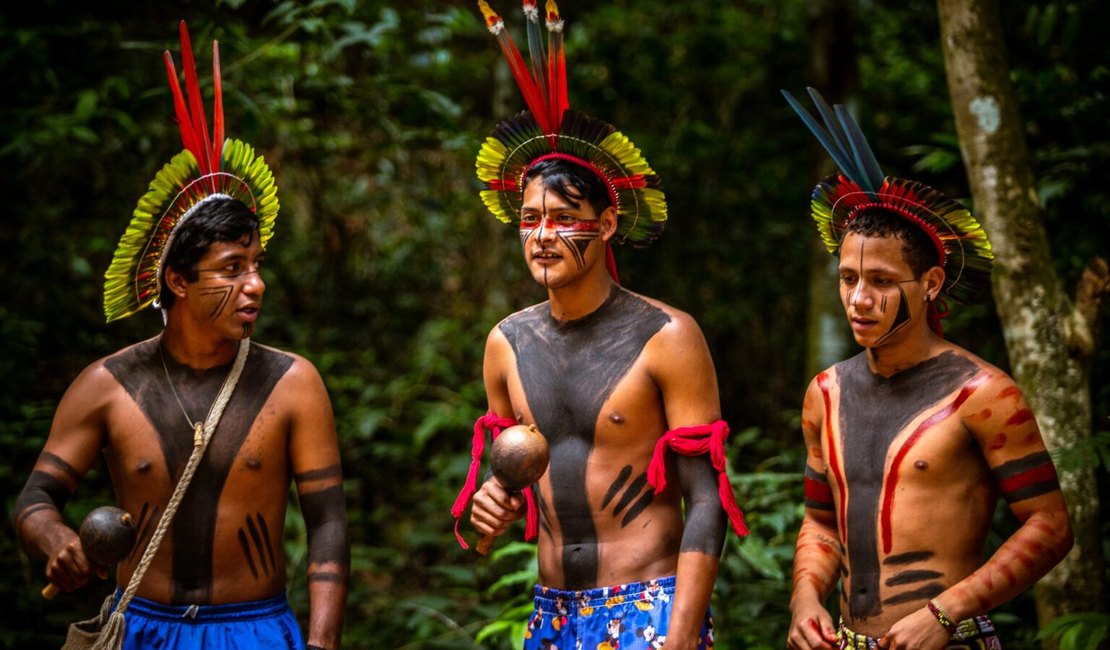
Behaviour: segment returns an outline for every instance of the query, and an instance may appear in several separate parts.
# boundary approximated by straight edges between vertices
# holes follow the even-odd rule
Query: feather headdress
[[[477,2],[489,30],[496,38],[529,109],[498,124],[482,145],[476,161],[477,176],[485,185],[481,198],[490,211],[502,222],[519,225],[523,190],[522,181],[529,168],[540,161],[555,158],[571,161],[593,172],[604,182],[618,214],[617,240],[644,247],[654,241],[662,232],[667,216],[666,203],[659,178],[632,142],[610,124],[569,108],[563,40],[564,23],[553,0],[546,0],[544,23],[547,30],[546,45],[542,37],[537,0],[523,0],[530,64],[526,63],[502,20],[484,0]]]
[[[966,303],[989,284],[993,258],[990,241],[979,223],[963,205],[929,186],[910,180],[884,176],[859,126],[843,106],[830,107],[816,90],[809,88],[809,93],[824,124],[820,123],[788,92],[782,90],[784,97],[839,167],[840,173],[821,182],[813,190],[811,202],[812,215],[824,244],[831,254],[837,254],[849,223],[864,209],[879,208],[913,222],[927,234],[936,248],[946,276],[941,292],[958,302]]]
[[[259,218],[260,243],[264,248],[271,236],[279,207],[274,179],[268,166],[249,144],[233,139],[225,139],[218,43],[213,41],[213,83],[214,89],[213,130],[210,138],[186,22],[179,25],[187,97],[183,95],[171,55],[165,51],[164,59],[178,124],[185,149],[173,157],[157,174],[134,210],[132,219],[121,239],[105,276],[104,310],[108,322],[134,314],[157,300],[161,290],[162,265],[177,228],[204,202],[213,198],[232,198],[243,201]]]

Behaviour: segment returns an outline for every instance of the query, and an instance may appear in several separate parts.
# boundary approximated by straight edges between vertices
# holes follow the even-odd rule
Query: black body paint
[[[676,455],[675,460],[681,482],[685,508],[685,519],[681,547],[682,552],[698,552],[713,556],[720,556],[728,526],[726,514],[720,502],[717,471],[712,467],[709,456],[688,456]]]
[[[956,390],[974,376],[978,369],[974,362],[952,352],[946,352],[887,378],[872,373],[867,364],[867,352],[862,353],[836,365],[840,390],[839,419],[845,479],[850,495],[847,507],[848,558],[852,573],[851,592],[847,598],[852,618],[865,618],[881,613],[879,555],[877,522],[888,451],[894,438],[905,430],[908,424],[925,410]]]
[[[342,486],[336,485],[331,487],[299,495],[301,508],[305,523],[308,541],[308,564],[335,563],[345,567],[349,565],[349,550],[345,501]]]
[[[240,528],[237,534],[238,540],[243,551],[249,568],[256,579],[260,578],[260,572],[268,577],[276,573],[277,567],[269,532],[265,519],[261,513],[256,513],[255,517],[248,516],[246,520],[246,528]],[[253,547],[247,540],[253,541]]]
[[[210,602],[213,581],[212,562],[218,504],[229,472],[256,417],[276,385],[293,363],[292,357],[258,344],[252,346],[240,379],[177,513],[172,526],[173,572],[172,604],[204,604]],[[166,465],[175,484],[192,452],[193,435],[167,383],[159,349],[160,339],[156,338],[136,345],[106,360],[105,366],[138,405],[157,432]],[[182,365],[166,353],[165,362],[186,410],[191,417],[204,419],[230,369],[230,365],[197,371]]]
[[[931,558],[936,554],[933,551],[923,550],[921,551],[913,551],[889,556],[883,560],[883,564],[888,566],[909,564],[919,562]]]
[[[551,460],[549,472],[552,486],[552,502],[562,530],[564,588],[573,590],[596,586],[598,566],[597,534],[586,492],[586,465],[594,445],[595,427],[603,404],[640,355],[645,344],[670,320],[664,311],[615,286],[606,302],[594,312],[578,320],[560,323],[551,316],[548,303],[542,303],[506,319],[500,327],[516,354],[518,371],[536,424],[548,440]]]
[[[15,530],[18,531],[26,517],[40,510],[52,508],[62,511],[72,493],[68,486],[54,475],[38,470],[32,472],[15,503],[13,510],[15,514]]]

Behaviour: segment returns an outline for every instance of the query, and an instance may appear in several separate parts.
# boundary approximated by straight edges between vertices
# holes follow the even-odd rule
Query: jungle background
[[[465,476],[472,423],[485,409],[479,368],[485,334],[500,318],[545,296],[523,271],[516,234],[482,208],[473,163],[478,144],[495,122],[524,106],[473,3],[424,0],[206,1],[81,3],[44,0],[0,6],[0,279],[0,576],[0,648],[58,647],[66,622],[90,616],[109,586],[104,582],[48,602],[41,600],[42,566],[17,549],[10,510],[47,434],[54,406],[71,380],[91,361],[159,331],[159,317],[151,310],[110,326],[102,322],[102,277],[136,202],[157,169],[181,148],[160,54],[168,48],[180,63],[176,21],[188,20],[207,94],[210,40],[220,40],[228,134],[254,144],[275,171],[282,207],[267,263],[265,308],[254,339],[308,356],[324,375],[337,416],[352,534],[353,572],[344,639],[351,648],[508,648],[524,625],[535,562],[532,545],[502,540],[488,560],[457,547],[448,510]],[[853,108],[887,174],[913,177],[968,201],[970,194],[954,128],[934,3],[866,0],[615,1],[564,0],[571,105],[618,125],[645,152],[667,189],[671,217],[661,241],[648,250],[617,249],[623,284],[688,311],[701,323],[717,366],[724,414],[734,430],[728,448],[734,486],[754,534],[727,542],[714,598],[718,648],[784,648],[793,541],[801,515],[803,451],[797,423],[802,394],[823,347],[847,334],[841,320],[808,337],[821,293],[809,289],[816,236],[808,215],[808,194],[819,176],[832,171],[778,91],[816,85]],[[1000,6],[1011,80],[1018,99],[1056,272],[1069,287],[1092,257],[1110,252],[1107,28],[1110,5],[1097,0],[1013,1]],[[1054,452],[1062,470],[1094,467],[1100,499],[1106,496],[1110,433],[1110,353],[1098,347],[1091,362],[1092,435]],[[989,295],[980,305],[954,308],[947,336],[1008,369],[1004,334]],[[1034,601],[1028,593],[994,613],[1008,649],[1040,647]],[[1066,647],[1095,646],[1108,621],[1100,593],[1080,595],[1094,611],[1073,613]],[[304,533],[292,515],[286,531],[294,609],[305,616]],[[71,521],[112,498],[105,473],[94,469],[66,510]],[[521,37],[518,2],[505,0],[493,4]],[[1016,525],[1000,507],[991,546]]]

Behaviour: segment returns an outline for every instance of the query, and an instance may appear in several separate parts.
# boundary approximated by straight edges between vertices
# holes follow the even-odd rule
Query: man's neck
[[[876,348],[867,348],[867,361],[871,372],[886,377],[890,377],[935,356],[947,347],[945,340],[925,327],[920,330],[893,343]]]
[[[609,298],[614,284],[607,272],[585,277],[579,282],[572,285],[555,289],[548,288],[549,304],[551,314],[556,320],[564,322],[581,319],[597,310]]]
[[[161,335],[161,345],[178,363],[197,370],[201,370],[227,364],[231,362],[239,348],[239,342],[221,337],[214,337],[211,333],[198,331],[192,328],[183,327],[171,317]]]

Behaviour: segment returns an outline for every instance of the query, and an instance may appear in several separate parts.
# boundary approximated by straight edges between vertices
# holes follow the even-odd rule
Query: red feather
[[[195,141],[199,142],[201,147],[199,160],[201,172],[209,175],[218,165],[212,165],[211,148],[195,64],[195,60],[192,52],[190,38],[185,21],[180,21],[180,34],[184,71],[190,112]]]
[[[219,169],[222,159],[222,149],[225,137],[225,132],[222,93],[222,82],[219,57],[218,42],[213,40],[213,70],[214,104],[213,120],[214,124],[214,132],[212,146],[214,167]]]
[[[180,86],[179,81],[170,52],[166,50],[164,57],[170,88],[173,95],[175,112],[184,147],[191,152],[199,162],[199,156],[200,148],[194,140],[194,133],[189,115]]]

